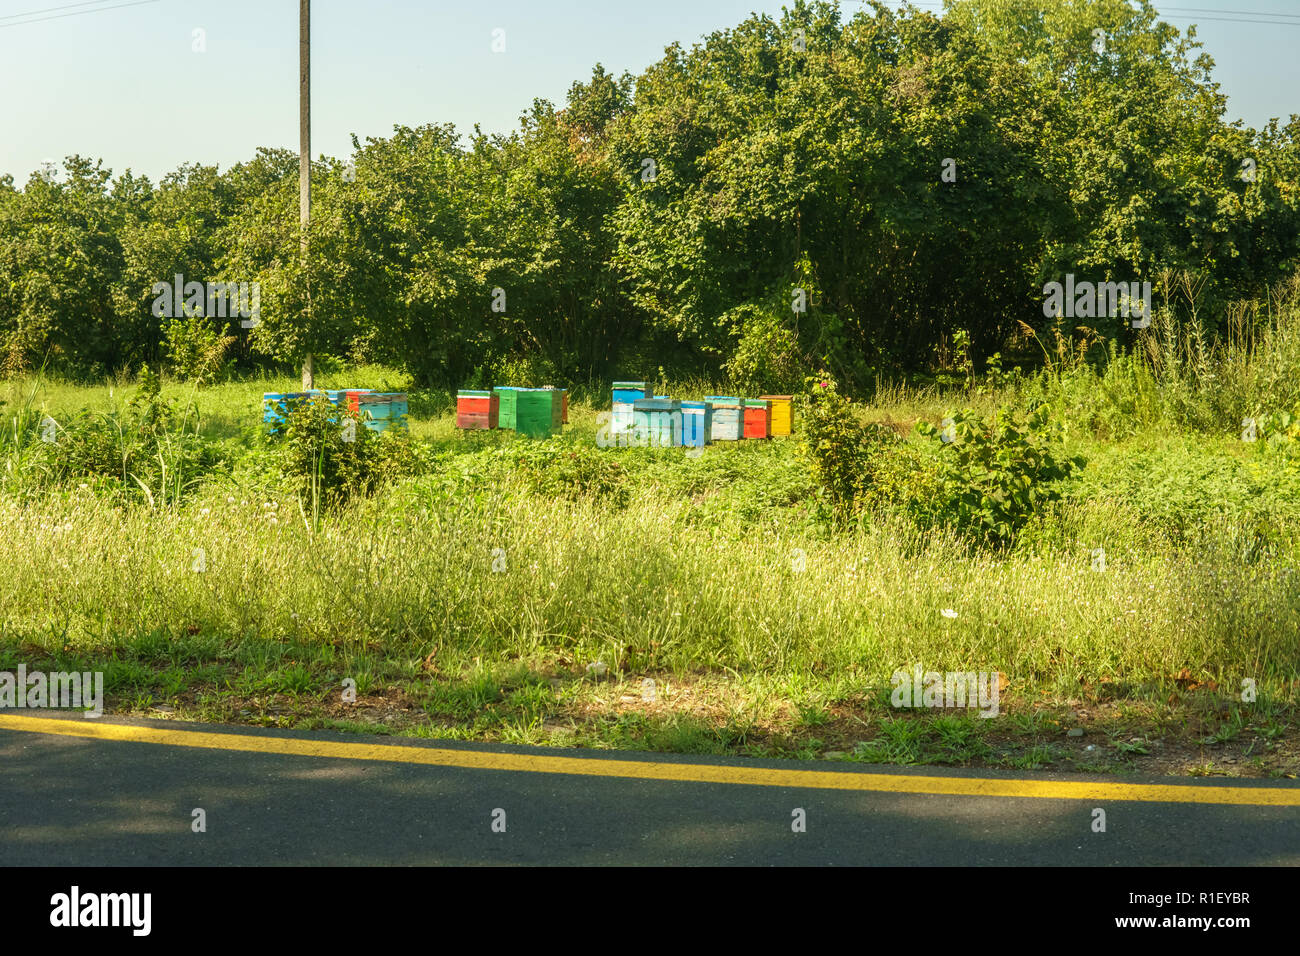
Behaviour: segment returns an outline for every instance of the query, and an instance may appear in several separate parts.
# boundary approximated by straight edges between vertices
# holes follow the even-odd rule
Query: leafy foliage
[[[272,439],[279,449],[281,472],[305,506],[318,517],[322,510],[339,507],[354,498],[368,497],[385,482],[425,473],[432,468],[432,455],[407,433],[393,428],[377,433],[367,428],[348,410],[335,406],[322,396],[290,401],[283,421]]]
[[[163,400],[159,376],[146,366],[141,369],[137,388],[124,411],[91,413],[84,410],[60,428],[48,446],[53,457],[52,475],[57,479],[96,477],[111,480],[125,490],[142,494],[153,505],[176,503],[214,469],[220,460],[217,452],[201,435],[197,410],[191,402],[178,410],[175,400]]]
[[[969,409],[952,413],[941,429],[928,422],[917,423],[917,432],[940,446],[944,462],[945,518],[977,542],[998,545],[1009,544],[1026,521],[1047,503],[1062,497],[1056,484],[1085,463],[1079,458],[1065,458],[1060,445],[1060,426],[1050,422],[1050,407],[1042,403],[1032,410],[1024,422],[1017,422],[1011,409],[1002,406],[990,420]]]
[[[237,339],[232,335],[224,335],[207,317],[196,315],[169,319],[164,327],[164,346],[172,371],[182,378],[198,383],[212,383],[220,380],[228,368],[228,352]]]
[[[870,387],[879,373],[919,370],[958,329],[968,332],[968,356],[995,355],[1023,320],[1042,330],[1041,286],[1072,271],[1093,280],[1154,278],[1167,268],[1203,274],[1207,341],[1226,334],[1224,303],[1253,298],[1294,273],[1300,244],[1300,121],[1253,130],[1226,121],[1224,100],[1194,39],[1159,21],[1153,8],[1101,0],[964,0],[944,14],[796,0],[777,17],[756,14],[688,49],[675,45],[638,76],[614,76],[599,65],[558,104],[536,99],[510,135],[461,135],[448,124],[395,128],[391,136],[354,142],[354,177],[334,158],[313,167],[313,215],[303,255],[295,155],[268,148],[227,170],[187,164],[156,183],[71,155],[53,182],[34,174],[21,188],[0,176],[0,364],[11,374],[40,364],[81,379],[167,358],[186,376],[208,381],[219,366],[211,346],[232,336],[239,363],[296,363],[305,354],[403,365],[423,385],[487,384],[498,368],[539,368],[553,384],[574,384],[664,366],[672,376],[728,377],[755,390],[792,390],[809,367],[826,367],[851,391]],[[169,326],[150,312],[150,289],[180,274],[188,280],[259,282],[262,325]],[[1096,318],[1097,333],[1126,347],[1138,337],[1112,317]],[[1255,158],[1260,175],[1249,183],[1239,176],[1242,156]],[[806,310],[790,309],[792,289],[804,290]],[[1093,29],[1106,32],[1105,51],[1093,50]]]
[[[892,430],[875,424],[865,425],[859,418],[852,400],[840,394],[836,381],[827,373],[807,379],[807,391],[799,397],[801,420],[801,451],[808,461],[829,511],[835,520],[842,522],[854,513],[872,480],[876,452],[883,446],[899,440]]]

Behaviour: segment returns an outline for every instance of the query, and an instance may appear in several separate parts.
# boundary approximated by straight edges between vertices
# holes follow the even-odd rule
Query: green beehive
[[[499,398],[498,428],[507,429],[516,429],[516,422],[517,394],[521,389],[510,386],[503,386],[492,389]]]
[[[561,406],[562,398],[560,391],[549,389],[521,389],[516,390],[515,429],[518,433],[538,438],[548,438],[560,430],[562,410]]]

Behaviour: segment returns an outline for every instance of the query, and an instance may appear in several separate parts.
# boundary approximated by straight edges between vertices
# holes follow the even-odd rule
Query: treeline
[[[449,124],[396,129],[389,138],[354,141],[355,155],[314,164],[312,222],[305,255],[299,233],[297,154],[270,148],[224,172],[188,164],[156,183],[73,156],[55,178],[0,179],[0,360],[8,374],[46,364],[77,377],[214,350],[244,364],[299,362],[306,354],[406,365],[423,384],[453,386],[507,379],[574,383],[618,375],[707,374],[767,389],[794,388],[808,368],[827,367],[846,383],[868,384],[877,373],[925,367],[954,330],[966,329],[977,357],[998,349],[1022,320],[1043,327],[1043,285],[1069,274],[1094,282],[1152,280],[1169,268],[1198,274],[1208,303],[1255,298],[1294,271],[1300,252],[1300,119],[1255,131],[1225,120],[1225,101],[1193,39],[1120,0],[960,0],[945,17],[872,5],[846,17],[831,3],[799,1],[778,20],[758,15],[687,50],[675,45],[640,76],[613,76],[598,65],[588,81],[573,83],[563,109],[537,99],[511,136],[459,135]],[[260,283],[260,326],[243,329],[237,317],[172,319],[154,315],[155,285],[186,280]],[[1077,320],[1121,341],[1130,333],[1122,317]]]

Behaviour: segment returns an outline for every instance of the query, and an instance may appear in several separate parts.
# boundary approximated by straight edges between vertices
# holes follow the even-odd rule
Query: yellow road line
[[[125,742],[338,759],[382,761],[470,769],[563,774],[599,777],[873,792],[1110,801],[1131,801],[1300,807],[1300,787],[1255,787],[1141,784],[908,775],[865,772],[843,772],[523,754],[234,734],[105,723],[94,720],[65,720],[0,714],[0,729]]]

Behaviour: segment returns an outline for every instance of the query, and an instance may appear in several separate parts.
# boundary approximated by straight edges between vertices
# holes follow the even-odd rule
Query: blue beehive
[[[744,412],[743,399],[737,397],[721,396],[706,396],[705,401],[711,406],[712,414],[709,437],[711,441],[734,441],[744,439]]]
[[[652,395],[652,389],[643,382],[623,381],[613,383],[612,399],[614,403],[630,403],[640,400],[650,399]]]
[[[664,398],[640,399],[633,403],[634,433],[637,439],[636,443],[657,447],[668,447],[681,444],[681,402]]]
[[[320,393],[313,391],[292,393],[263,393],[263,422],[271,425],[271,433],[277,431],[276,427],[283,422],[286,413],[291,403],[308,399]]]
[[[712,407],[706,402],[691,402],[683,401],[681,405],[682,419],[681,444],[690,447],[702,447],[710,442],[712,419]]]
[[[612,410],[610,428],[610,434],[617,444],[627,444],[635,425],[633,403],[614,402]]]
[[[407,430],[408,401],[406,393],[366,393],[358,396],[358,413],[365,427],[376,432],[382,432],[391,427]]]

